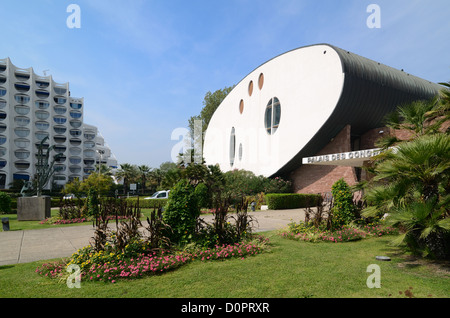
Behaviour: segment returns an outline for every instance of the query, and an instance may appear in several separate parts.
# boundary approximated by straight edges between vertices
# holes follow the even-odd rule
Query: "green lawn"
[[[115,284],[103,283],[81,282],[81,288],[69,289],[64,281],[60,282],[42,277],[35,273],[35,269],[45,262],[0,266],[0,297],[25,298],[35,297],[120,298],[157,298],[161,297],[174,298],[295,298],[299,297],[326,298],[376,298],[380,297],[389,298],[405,297],[404,290],[410,290],[414,296],[423,298],[450,297],[450,274],[434,264],[425,262],[416,263],[406,262],[404,254],[400,254],[396,248],[388,246],[389,237],[364,239],[360,241],[344,243],[312,243],[293,241],[281,238],[273,232],[268,232],[272,243],[271,251],[244,259],[231,259],[223,261],[208,262],[194,261],[166,274],[130,281],[119,281]],[[381,288],[367,288],[366,281],[371,273],[365,271],[370,264],[379,264],[381,271]],[[387,255],[393,259],[389,263],[375,260],[376,255]]]
[[[42,224],[38,221],[17,221],[17,214],[1,214],[0,218],[9,218],[10,230],[11,231],[38,229],[61,227],[73,226],[88,225],[92,224],[92,222],[77,223],[67,224],[54,225],[50,224]],[[146,217],[149,216],[153,209],[141,209],[143,216],[142,220],[146,220]],[[51,212],[51,216],[57,216],[60,208],[52,208]],[[3,231],[2,227],[0,227],[0,231]]]

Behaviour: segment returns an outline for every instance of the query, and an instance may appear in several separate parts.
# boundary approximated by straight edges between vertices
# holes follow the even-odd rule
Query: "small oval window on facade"
[[[54,126],[53,128],[55,133],[58,134],[64,134],[66,132],[67,128],[64,126]]]
[[[21,105],[18,105],[14,107],[17,114],[22,115],[27,115],[29,113],[30,109],[29,107]]]
[[[229,147],[230,162],[231,168],[234,164],[235,159],[236,141],[235,132],[235,128],[233,127],[231,131],[230,140],[230,149]]]
[[[260,91],[263,87],[264,83],[264,75],[265,74],[261,73],[258,80],[258,84]]]
[[[59,95],[63,95],[66,94],[67,91],[66,88],[60,87],[54,87],[54,90],[55,94]]]
[[[54,97],[55,104],[56,103],[60,105],[65,104],[67,100],[65,97],[58,96]]]
[[[49,137],[49,133],[47,132],[43,132],[39,131],[35,133],[35,136],[38,141],[42,141],[43,140],[47,137]]]
[[[30,155],[30,152],[26,150],[20,149],[21,150],[16,150],[14,153],[16,158],[19,159],[23,159],[21,160],[28,159]]]
[[[36,111],[35,114],[37,118],[41,120],[45,120],[49,118],[50,115],[49,112],[40,110],[41,111]]]
[[[54,107],[54,112],[59,115],[65,114],[67,109],[65,108],[67,107],[61,106],[57,106],[59,105],[55,106]]]
[[[37,87],[43,89],[48,87],[49,86],[49,82],[44,81],[36,80],[36,82],[35,82]]]
[[[38,98],[40,98],[44,99],[49,97],[50,93],[48,91],[42,90],[36,90],[35,93]]]
[[[81,145],[82,141],[81,140],[76,138],[72,138],[71,140],[70,138],[70,145],[74,146],[78,146]]]
[[[48,102],[44,101],[36,101],[35,104],[36,107],[40,109],[46,109],[48,108],[50,104]]]
[[[252,96],[253,90],[253,81],[250,81],[248,88],[248,92],[249,96]]]
[[[30,85],[26,83],[15,83],[14,86],[17,91],[22,92],[28,92],[30,88]]]
[[[241,99],[239,106],[239,110],[240,114],[242,114],[244,110],[244,101]]]
[[[14,97],[15,101],[20,104],[25,104],[29,102],[30,101],[30,97],[26,95],[22,94],[16,94]]]
[[[55,143],[60,144],[64,143],[65,142],[67,138],[64,136],[54,136],[54,138],[53,138]]]
[[[26,170],[30,167],[30,163],[26,162],[17,162],[14,164],[17,169],[20,170]]]
[[[22,116],[18,116],[14,118],[14,121],[16,125],[21,126],[26,126],[30,123],[30,119],[27,117]]]
[[[15,145],[20,148],[26,148],[30,145],[30,141],[25,139],[18,139],[14,140]],[[1,135],[0,137],[1,139]]]
[[[27,128],[22,127],[18,127],[14,129],[15,134],[19,137],[24,138],[29,136],[30,132],[31,131]]]

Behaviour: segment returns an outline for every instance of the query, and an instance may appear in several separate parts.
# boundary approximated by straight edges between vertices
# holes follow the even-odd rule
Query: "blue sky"
[[[97,126],[120,163],[145,164],[153,168],[171,159],[171,149],[179,142],[171,139],[172,130],[186,126],[190,117],[199,114],[205,94],[237,83],[249,73],[267,60],[292,49],[318,43],[329,43],[363,56],[434,82],[450,82],[450,8],[447,0],[241,0],[52,0],[0,0],[1,20],[0,58],[10,57],[13,64],[23,68],[32,67],[39,76],[46,70],[59,83],[69,82],[72,96],[85,98],[84,121]],[[71,13],[65,11],[72,2],[81,8],[81,28],[68,28],[66,22]],[[369,4],[377,4],[380,8],[381,28],[369,28],[365,22],[370,15],[366,10]]]

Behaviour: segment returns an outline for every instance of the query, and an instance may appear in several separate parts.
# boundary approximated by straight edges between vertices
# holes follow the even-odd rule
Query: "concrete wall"
[[[48,196],[42,196],[40,197],[24,197],[18,198],[17,205],[17,221],[41,221],[47,218],[51,217],[51,198]]]

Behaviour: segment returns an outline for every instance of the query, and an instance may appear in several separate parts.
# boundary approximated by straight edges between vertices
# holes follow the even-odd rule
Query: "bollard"
[[[9,231],[10,229],[9,222],[9,218],[3,218],[1,219],[3,227],[3,231]]]

